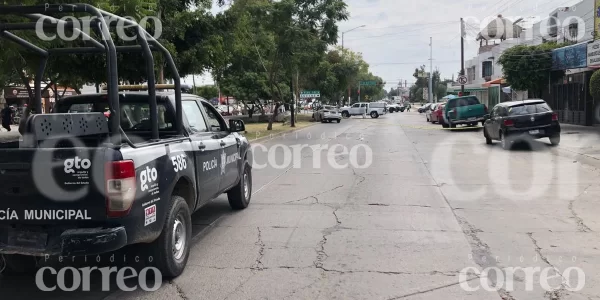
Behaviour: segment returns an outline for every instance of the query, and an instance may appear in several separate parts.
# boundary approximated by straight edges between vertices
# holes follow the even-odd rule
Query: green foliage
[[[162,21],[162,33],[159,40],[170,52],[174,59],[180,76],[210,72],[221,89],[222,93],[235,97],[245,103],[262,104],[261,100],[272,100],[282,103],[293,100],[291,88],[292,82],[299,82],[295,94],[301,89],[320,89],[323,102],[338,103],[351,88],[353,101],[357,101],[358,80],[382,80],[368,71],[369,67],[360,54],[333,46],[338,41],[338,22],[348,19],[347,4],[342,0],[244,0],[228,1],[232,7],[214,16],[210,11],[212,0],[92,0],[86,2],[118,15],[131,16],[139,20],[145,16],[156,16]],[[87,83],[106,83],[106,60],[104,56],[94,55],[68,55],[53,57],[48,61],[45,82],[77,88]],[[40,58],[8,41],[0,38],[0,85],[30,83]],[[147,81],[147,75],[143,67],[143,60],[139,53],[119,53],[118,60],[120,81],[133,84]],[[51,42],[40,41],[33,32],[19,32],[20,36],[44,48],[86,46],[82,41],[65,42],[58,39]],[[377,99],[387,96],[383,86],[361,87],[361,98]],[[155,73],[157,80],[170,77],[164,58],[159,53],[155,53]],[[212,86],[199,87],[195,92],[208,99],[217,95],[216,88]],[[43,4],[49,1],[25,0],[23,4]],[[53,0],[49,3],[77,3],[75,0]],[[120,40],[113,34],[116,45],[124,45],[132,43]],[[0,23],[11,21],[28,21],[9,19],[0,16]],[[218,0],[217,5],[223,5],[226,1]],[[152,27],[148,29],[151,34],[157,29]],[[92,37],[99,39],[93,32]]]
[[[202,86],[198,87],[194,90],[194,94],[195,94],[209,100],[213,98],[218,97],[218,90],[216,86],[212,85],[205,85],[207,86]]]
[[[600,98],[600,70],[596,70],[593,74],[590,79],[590,93],[595,100]]]
[[[549,82],[552,71],[552,50],[564,46],[556,43],[543,43],[545,44],[531,46],[525,45],[518,45],[510,48],[503,52],[497,62],[502,66],[504,75],[507,82],[514,90],[530,90],[536,95],[540,95],[542,90]]]

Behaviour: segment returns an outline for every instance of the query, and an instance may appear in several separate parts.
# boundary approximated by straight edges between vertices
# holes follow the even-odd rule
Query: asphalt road
[[[157,292],[100,291],[100,282],[93,283],[92,292],[44,293],[36,291],[33,278],[0,278],[0,294],[11,299],[211,299],[596,299],[600,299],[600,237],[600,206],[597,199],[600,194],[600,173],[596,165],[579,162],[560,149],[576,142],[580,146],[598,144],[598,136],[579,134],[563,135],[563,144],[555,149],[544,140],[504,152],[499,145],[486,146],[480,129],[448,131],[425,122],[423,115],[412,112],[389,114],[378,119],[352,118],[341,123],[319,124],[294,133],[258,143],[273,151],[270,156],[259,145],[256,149],[252,204],[242,212],[231,212],[224,197],[217,199],[194,215],[194,242],[187,268],[183,275],[171,281],[165,281]],[[532,276],[517,272],[511,287],[505,273],[480,273],[487,268],[505,269],[511,267],[552,269],[547,280],[538,272]],[[586,275],[583,288],[578,290],[575,270],[564,277],[553,276],[554,268],[562,272],[570,267],[579,268]],[[550,292],[542,285],[546,281],[558,290]],[[500,287],[497,291],[485,290],[486,284]],[[294,155],[293,147],[307,145]],[[318,150],[317,145],[335,150]]]

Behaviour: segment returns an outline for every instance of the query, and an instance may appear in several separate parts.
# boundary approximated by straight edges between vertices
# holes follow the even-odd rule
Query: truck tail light
[[[552,112],[552,121],[558,121],[558,115],[555,111],[553,114]]]
[[[450,110],[449,112],[449,116],[452,118],[456,118],[456,111],[454,110]]]
[[[107,217],[122,217],[128,215],[135,198],[136,190],[136,185],[135,166],[133,160],[125,160],[121,161],[108,162],[105,166],[106,200]]]
[[[509,119],[505,120],[504,121],[504,125],[510,127],[510,126],[514,126],[514,121]]]
[[[484,110],[486,114],[488,113],[488,109],[486,105],[484,105]]]

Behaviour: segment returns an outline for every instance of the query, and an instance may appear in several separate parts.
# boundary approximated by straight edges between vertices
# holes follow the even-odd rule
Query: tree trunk
[[[254,110],[254,106],[251,110],[247,105],[246,107],[248,112],[249,118],[251,121],[253,116]]]
[[[268,131],[272,130],[272,126],[278,114],[278,109],[280,108],[281,104],[282,103],[278,102],[276,104],[272,115],[270,119],[269,117],[269,120],[267,128]]]

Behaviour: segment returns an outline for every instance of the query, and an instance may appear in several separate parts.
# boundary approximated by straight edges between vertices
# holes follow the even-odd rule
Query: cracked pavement
[[[369,145],[373,159],[369,167],[359,167],[367,161],[363,154],[356,158],[338,148],[329,152],[307,147],[302,150],[300,165],[281,168],[269,167],[253,170],[253,199],[245,211],[231,212],[225,197],[220,197],[195,214],[193,244],[186,270],[180,277],[166,281],[157,292],[102,292],[43,294],[44,299],[80,297],[90,299],[380,299],[600,299],[600,236],[600,204],[600,166],[581,162],[561,153],[560,146],[575,144],[582,148],[588,140],[597,144],[597,136],[565,135],[559,148],[551,148],[546,141],[535,142],[532,147],[505,152],[498,145],[486,146],[481,131],[456,131],[440,130],[441,126],[426,124],[423,115],[411,112],[389,114],[377,119],[352,118],[337,124],[318,124],[290,135],[261,141],[267,147],[275,145],[342,145],[349,149],[361,144]],[[548,282],[558,290],[550,292],[543,290],[539,271],[530,279],[522,272],[516,272],[511,286],[494,271],[484,275],[479,272],[486,268],[519,268],[536,267],[562,271],[571,267],[581,268],[585,273],[585,286],[579,291],[569,291],[578,284],[572,278],[550,272]],[[12,299],[36,297],[30,281],[0,279],[0,292]],[[345,168],[335,168],[327,163],[328,158],[339,164],[356,163]],[[254,153],[259,164],[267,163],[266,153]],[[488,291],[483,288],[484,283],[492,286],[500,284],[500,289]],[[276,161],[281,164],[283,150],[278,148]],[[313,167],[317,157],[321,162],[321,168]]]

